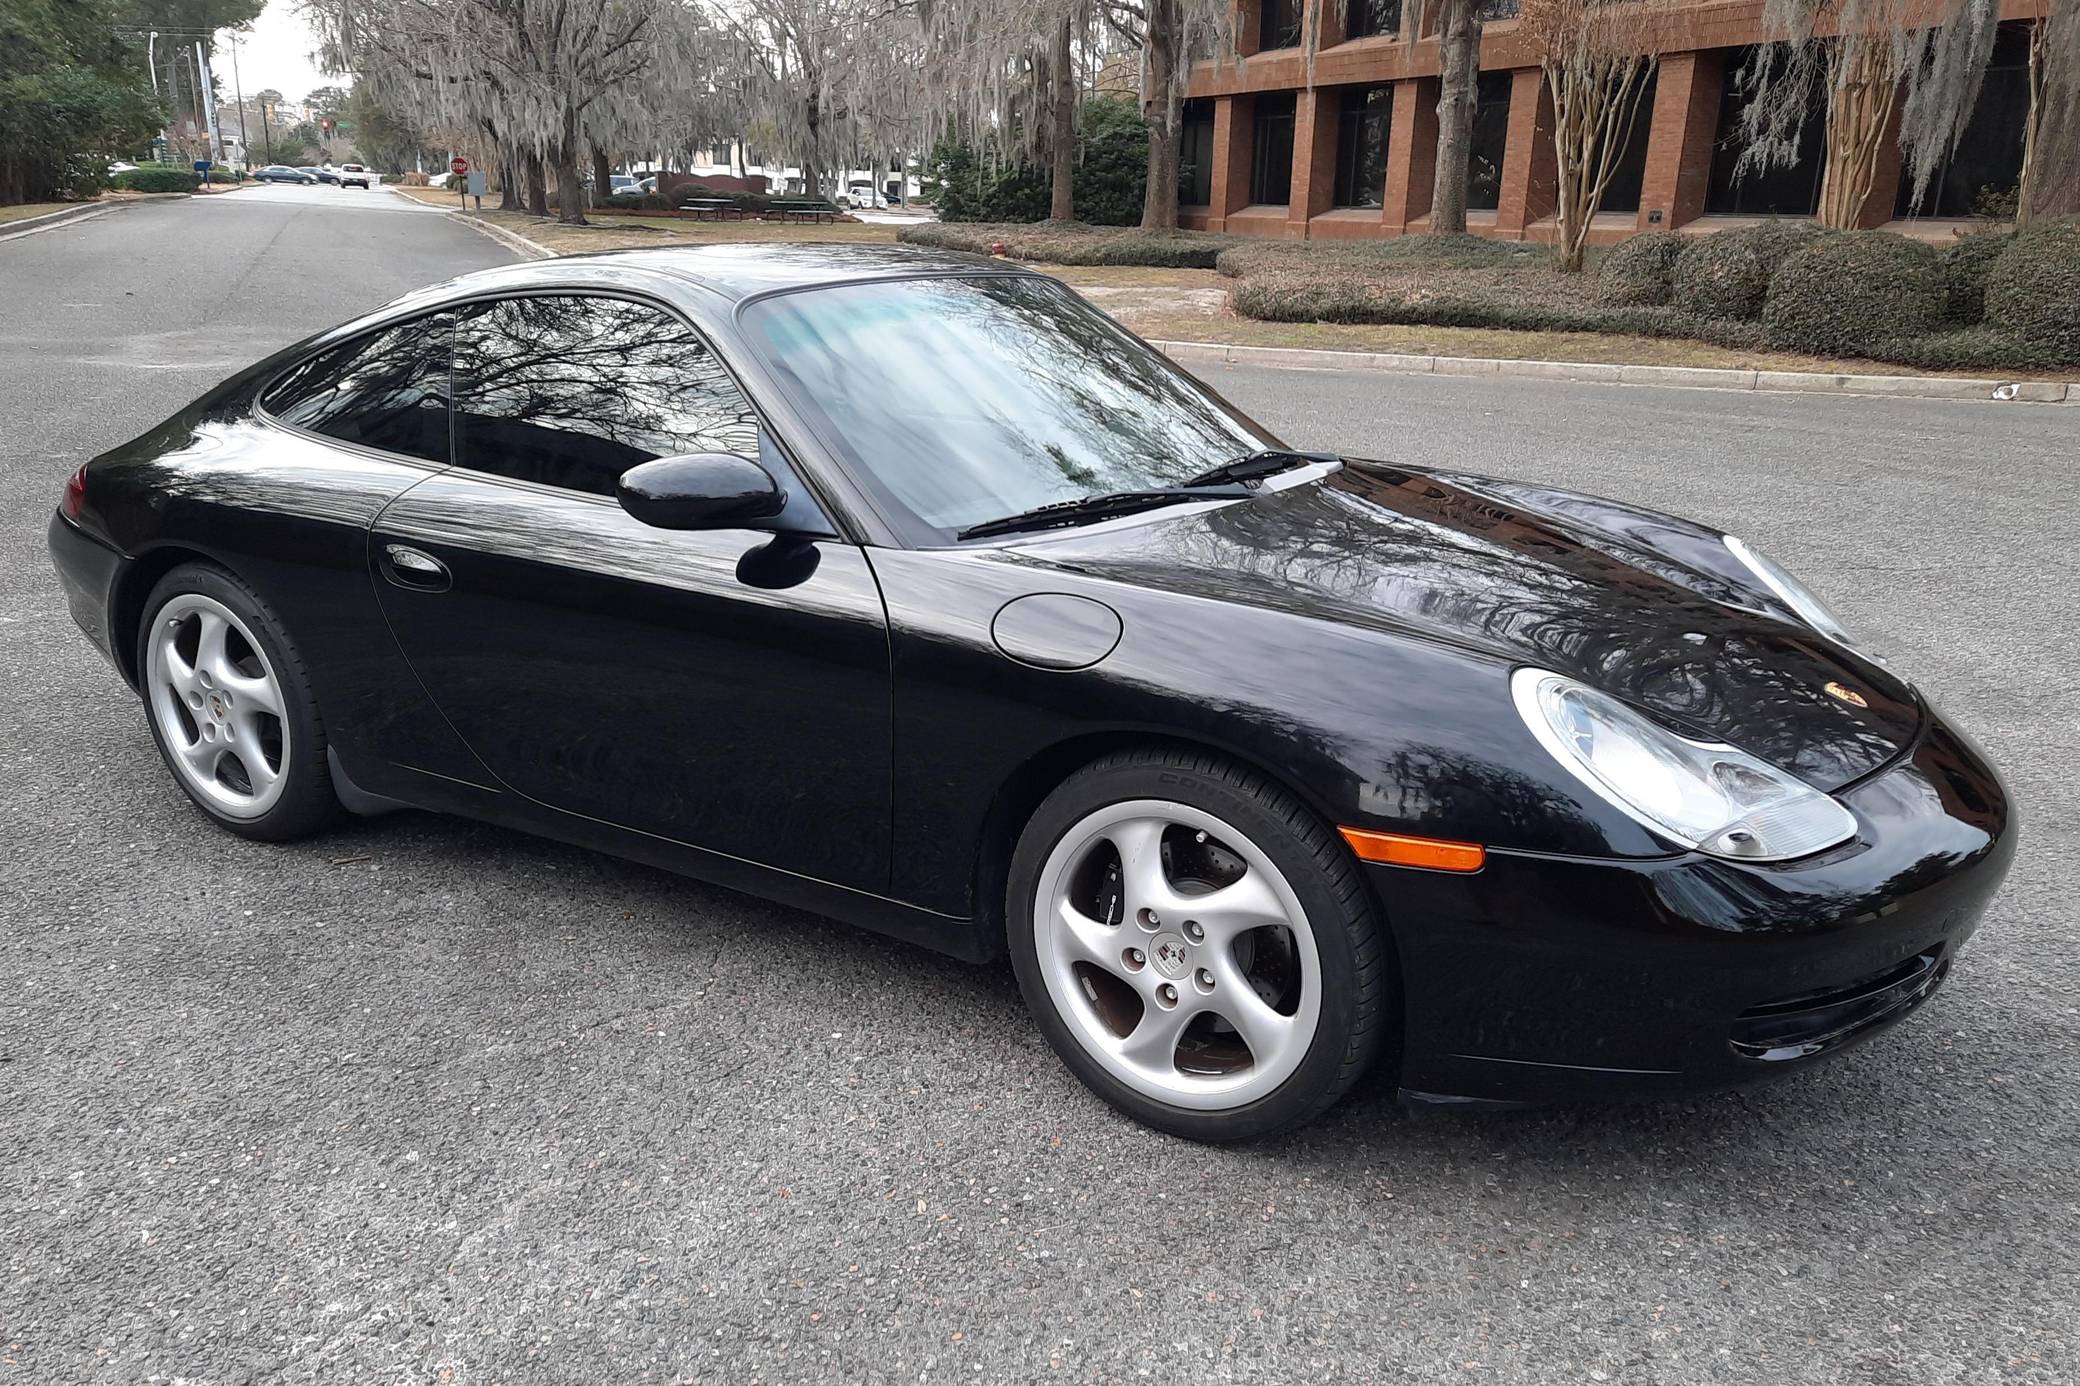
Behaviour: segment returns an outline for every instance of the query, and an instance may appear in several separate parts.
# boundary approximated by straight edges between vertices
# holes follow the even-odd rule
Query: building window
[[[1301,21],[1300,0],[1264,0],[1261,17],[1259,52],[1296,47],[1301,43]]]
[[[1752,172],[1737,181],[1733,175],[1745,146],[1739,121],[1746,102],[1740,86],[1740,73],[1759,53],[1753,46],[1726,50],[1720,109],[1704,209],[1712,215],[1753,215],[1810,216],[1816,211],[1825,162],[1825,93],[1816,89],[1798,133],[1793,163]]]
[[[1648,144],[1657,87],[1658,73],[1650,73],[1640,93],[1630,126],[1623,136],[1624,141],[1597,211],[1637,213],[1640,206]]]
[[[1477,103],[1469,149],[1468,209],[1492,211],[1498,209],[1502,171],[1506,148],[1513,77],[1509,70],[1481,73],[1477,88]]]
[[[1903,167],[1895,214],[1900,217],[1927,216],[1953,218],[1979,214],[1982,194],[1997,200],[2013,193],[2020,179],[2028,105],[2029,24],[2008,23],[1998,27],[1993,51],[1971,118],[1953,152],[1936,168],[1920,205],[1914,205],[1911,166]]]
[[[1212,104],[1206,101],[1186,101],[1183,106],[1180,151],[1179,190],[1180,204],[1188,206],[1205,206],[1211,203],[1211,179],[1214,157],[1214,115]]]
[[[1255,98],[1251,200],[1252,204],[1286,204],[1290,202],[1296,106],[1295,93],[1262,93]]]
[[[1334,205],[1341,207],[1380,207],[1383,200],[1393,87],[1386,85],[1344,89],[1339,119],[1334,192]]]
[[[1403,5],[1401,0],[1348,0],[1346,12],[1346,39],[1375,36],[1398,36],[1401,28]]]
[[[1479,0],[1477,12],[1481,20],[1485,23],[1513,20],[1519,17],[1522,0]]]

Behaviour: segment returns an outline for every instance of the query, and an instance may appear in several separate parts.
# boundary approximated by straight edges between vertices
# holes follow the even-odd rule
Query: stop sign
[[[458,176],[465,174],[469,168],[469,164],[466,158],[457,156],[451,159],[450,166],[451,173]]]

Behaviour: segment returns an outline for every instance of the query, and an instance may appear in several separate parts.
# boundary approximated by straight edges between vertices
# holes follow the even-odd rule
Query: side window
[[[443,313],[395,325],[310,357],[277,379],[260,398],[263,406],[282,421],[341,440],[446,465],[450,460],[448,390],[453,314]]]
[[[615,481],[626,469],[653,458],[695,452],[730,452],[757,458],[760,434],[754,411],[698,333],[656,308],[623,300],[569,295],[506,299],[465,310],[456,331],[456,461],[475,470],[602,495],[612,495]]]

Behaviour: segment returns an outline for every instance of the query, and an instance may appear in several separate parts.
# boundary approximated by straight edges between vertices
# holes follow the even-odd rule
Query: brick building
[[[1413,33],[1401,0],[1237,0],[1236,55],[1195,66],[1186,108],[1179,220],[1185,227],[1301,239],[1382,237],[1427,229],[1435,157],[1439,56],[1434,27]],[[1590,235],[1605,244],[1653,227],[1705,230],[1742,217],[1812,215],[1824,172],[1823,110],[1810,111],[1795,166],[1735,180],[1740,93],[1733,79],[1763,35],[1760,0],[1702,0],[1666,15],[1658,27],[1660,61]],[[1479,102],[1470,154],[1469,231],[1505,239],[1551,239],[1554,205],[1551,112],[1534,45],[1515,20],[1519,0],[1485,0]],[[1867,207],[1865,225],[1947,234],[1946,221],[1970,216],[1986,191],[2011,190],[2020,171],[2027,79],[2028,0],[2004,0],[2004,19],[1971,127],[1919,206],[1911,206],[1892,140]]]

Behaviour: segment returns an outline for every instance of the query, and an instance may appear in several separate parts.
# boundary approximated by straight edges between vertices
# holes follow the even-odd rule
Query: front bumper
[[[115,650],[109,625],[113,592],[125,559],[116,551],[58,512],[54,512],[46,536],[54,567],[74,621],[108,660],[120,670],[123,665]]]
[[[1731,1086],[1790,1071],[1870,1036],[1914,1010],[1937,989],[2007,871],[2016,835],[2006,795],[1996,774],[1966,738],[1933,718],[1907,757],[1839,795],[1860,821],[1857,839],[1806,861],[1767,867],[1743,866],[1695,854],[1640,861],[1540,857],[1492,850],[1482,871],[1468,877],[1373,866],[1372,883],[1395,933],[1405,980],[1404,1094],[1415,1100],[1518,1103]]]

